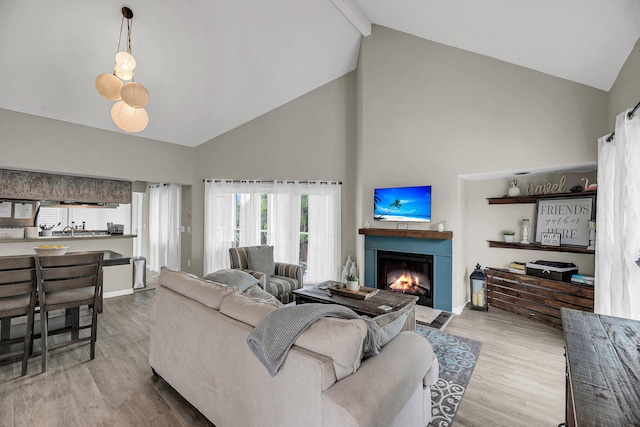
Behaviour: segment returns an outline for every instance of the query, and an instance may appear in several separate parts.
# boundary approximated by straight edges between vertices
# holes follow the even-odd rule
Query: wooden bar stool
[[[95,345],[97,329],[97,304],[101,286],[103,252],[87,252],[86,253],[70,254],[59,256],[37,256],[36,260],[38,277],[39,301],[41,317],[42,371],[46,373],[48,365],[48,351],[57,348],[85,341],[90,341],[90,359],[93,360],[95,356]],[[53,310],[66,309],[71,308],[78,309],[82,306],[93,306],[91,325],[80,326],[72,321],[72,326],[56,333],[65,332],[72,332],[71,340],[48,346],[48,313]],[[89,337],[79,338],[79,331],[91,327],[91,333]]]
[[[0,317],[2,324],[1,342],[8,348],[11,343],[23,341],[23,350],[0,354],[0,360],[22,356],[22,376],[26,375],[30,350],[36,300],[37,276],[35,256],[11,256],[9,257],[0,257]],[[27,316],[26,332],[24,338],[12,340],[9,338],[12,317]]]

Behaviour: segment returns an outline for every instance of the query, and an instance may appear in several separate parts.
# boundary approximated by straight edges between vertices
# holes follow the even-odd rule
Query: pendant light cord
[[[127,43],[126,47],[129,54],[131,54],[131,43],[132,23],[132,19],[127,19]],[[123,16],[120,29],[119,37],[116,54],[120,51],[122,32],[124,24],[125,17]]]

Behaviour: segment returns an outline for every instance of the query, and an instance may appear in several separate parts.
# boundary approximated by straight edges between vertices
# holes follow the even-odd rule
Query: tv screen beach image
[[[374,190],[374,220],[379,221],[418,222],[431,222],[431,186],[416,186],[414,187],[382,188]]]

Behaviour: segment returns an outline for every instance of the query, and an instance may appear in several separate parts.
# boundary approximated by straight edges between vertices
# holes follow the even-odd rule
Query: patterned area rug
[[[431,344],[440,366],[439,378],[436,384],[431,387],[432,403],[432,420],[428,427],[447,427],[451,425],[462,399],[481,349],[482,342],[445,333],[438,330],[420,327],[416,327],[416,332],[426,338]]]

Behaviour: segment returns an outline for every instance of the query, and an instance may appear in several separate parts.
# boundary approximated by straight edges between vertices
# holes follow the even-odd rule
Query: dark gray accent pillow
[[[259,284],[259,280],[253,276],[243,271],[235,269],[220,269],[204,277],[205,280],[211,281],[228,285],[237,288],[242,292],[255,284]]]
[[[246,248],[248,263],[248,269],[265,273],[271,276],[275,274],[275,266],[273,254],[273,246],[265,246],[263,247],[252,247]]]

